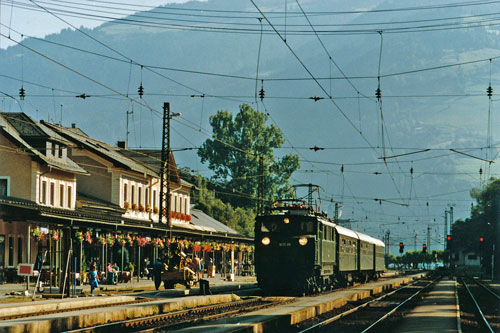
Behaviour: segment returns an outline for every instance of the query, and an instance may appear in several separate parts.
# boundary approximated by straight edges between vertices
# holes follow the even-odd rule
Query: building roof
[[[219,221],[206,214],[200,210],[196,209],[191,209],[191,223],[197,226],[214,229],[213,230],[216,232],[231,234],[238,234],[238,232]]]
[[[120,148],[120,153],[126,156],[135,160],[159,175],[161,174],[161,150],[150,150],[128,149]],[[191,184],[181,179],[180,178],[177,169],[174,156],[172,152],[170,152],[170,180],[178,184],[186,186],[192,186]]]
[[[33,147],[27,140],[34,138],[57,141],[65,145],[72,144],[48,128],[36,122],[31,118],[25,114],[13,113],[8,113],[2,112],[0,115],[0,128],[4,134],[19,145],[36,160],[52,168],[68,172],[88,175],[88,172],[81,167],[69,158],[63,160],[56,157],[50,157],[39,151],[40,148]]]
[[[122,149],[116,146],[91,138],[83,133],[82,131],[75,131],[74,128],[67,128],[41,121],[42,123],[55,131],[79,146],[83,146],[88,150],[111,162],[116,166],[121,167],[128,170],[155,177],[159,177],[159,174],[148,168],[134,159],[128,157],[122,153]]]
[[[3,112],[1,114],[8,123],[18,132],[21,137],[27,141],[30,141],[30,139],[43,139],[48,140],[57,141],[65,145],[70,145],[70,142],[66,140],[60,135],[40,123],[35,121],[25,113]]]

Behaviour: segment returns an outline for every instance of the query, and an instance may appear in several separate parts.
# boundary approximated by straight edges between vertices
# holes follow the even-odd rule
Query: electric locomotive
[[[316,211],[311,206],[297,200],[277,202],[265,215],[261,215],[256,218],[255,229],[255,267],[259,287],[268,293],[305,294],[313,294],[355,281],[365,281],[371,278],[377,278],[384,269],[384,243],[374,238],[337,225],[322,212]]]

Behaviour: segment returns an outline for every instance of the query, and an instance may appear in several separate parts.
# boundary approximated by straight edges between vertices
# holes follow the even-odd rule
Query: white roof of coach
[[[335,227],[337,231],[340,235],[347,236],[355,239],[359,239],[359,237],[357,233],[347,228],[337,225]]]
[[[385,245],[382,241],[365,234],[357,232],[358,235],[360,240],[379,246],[385,247]]]

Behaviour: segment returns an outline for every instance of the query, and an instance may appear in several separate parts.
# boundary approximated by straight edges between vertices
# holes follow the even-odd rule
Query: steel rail
[[[462,283],[464,286],[476,307],[476,309],[480,315],[484,323],[491,333],[495,333],[495,332],[490,325],[487,320],[484,314],[476,300],[466,283],[464,279],[462,279]]]
[[[368,327],[364,330],[361,332],[363,333],[368,331],[387,318],[405,304],[411,300],[423,291],[429,287],[434,284],[439,280],[442,278],[440,277],[436,279],[435,279],[412,295],[398,305],[390,311],[373,323]]]
[[[315,329],[325,326],[346,316],[359,310],[371,304],[379,301],[385,298],[416,284],[418,280],[405,286],[392,291],[377,298],[369,301],[349,310],[335,316],[327,319],[323,321],[305,329],[297,333],[308,332]]]
[[[500,300],[500,295],[499,295],[492,290],[487,286],[484,284],[480,282],[475,278],[474,277],[473,281],[487,291],[496,298]]]
[[[251,308],[253,308],[252,304],[263,301],[261,298],[253,298],[251,299],[206,306],[197,308],[171,312],[150,316],[120,321],[88,327],[71,330],[67,331],[67,333],[95,332],[109,332],[117,329],[124,328],[132,329],[147,325],[159,324],[171,319],[179,319],[185,316],[196,314],[200,314],[215,310],[228,309],[235,307],[241,307],[249,304]],[[269,302],[269,304],[264,304],[265,306],[269,306],[277,302]],[[234,310],[224,311],[224,314],[234,312]],[[172,323],[172,325],[185,323],[181,321],[182,322]],[[213,315],[208,315],[207,317],[215,316]],[[241,309],[237,309],[238,313]]]

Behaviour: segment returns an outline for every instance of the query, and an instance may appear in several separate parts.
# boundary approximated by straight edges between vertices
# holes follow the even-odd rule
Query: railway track
[[[274,298],[268,299],[257,297],[247,299],[228,303],[200,307],[193,309],[172,312],[145,317],[128,320],[69,331],[73,333],[100,332],[111,332],[118,331],[122,333],[129,332],[144,332],[167,331],[173,331],[178,329],[196,325],[205,322],[233,316],[292,301],[292,298],[283,300]]]
[[[440,278],[429,280],[419,280],[375,298],[358,302],[350,302],[344,307],[322,315],[314,320],[301,323],[297,328],[297,332],[363,332],[380,331],[382,326],[387,324],[388,318],[393,318],[396,314],[400,314],[402,310],[406,309],[408,304],[419,296],[423,292],[436,283]]]
[[[488,287],[476,279],[472,278],[460,278],[460,285],[459,293],[461,316],[461,324],[463,332],[500,332],[500,309],[499,304],[500,300],[500,296]]]

